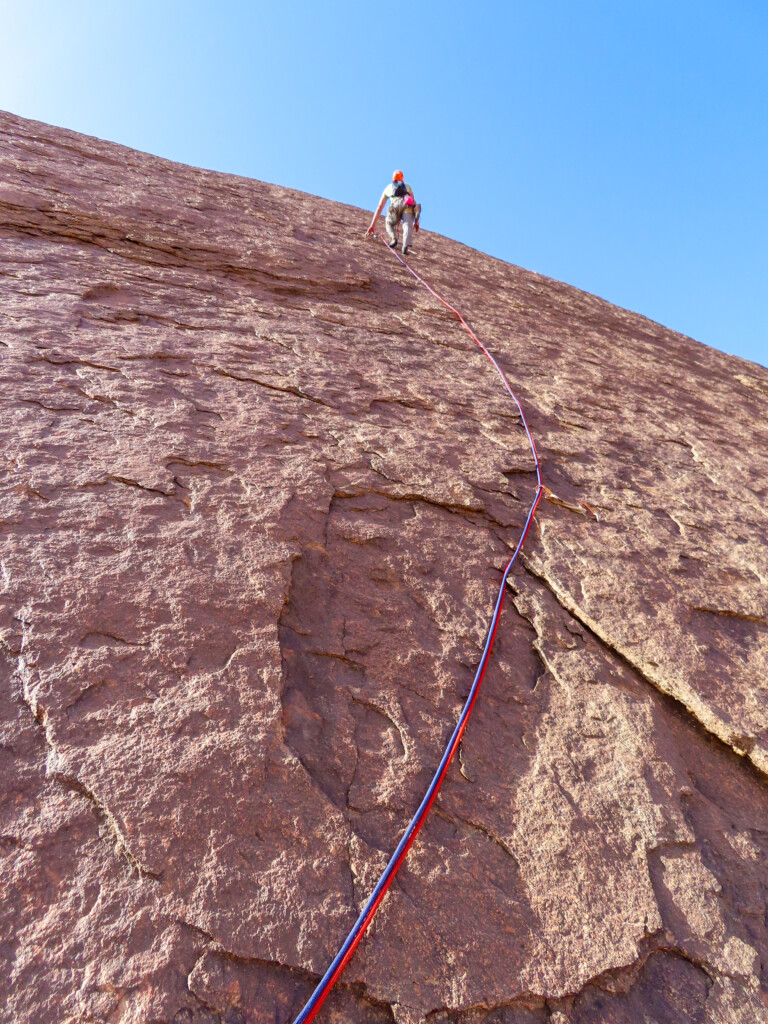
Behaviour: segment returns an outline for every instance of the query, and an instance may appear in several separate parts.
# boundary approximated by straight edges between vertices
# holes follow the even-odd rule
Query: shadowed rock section
[[[3,1019],[23,1023],[290,1024],[354,920],[428,783],[471,683],[500,576],[534,493],[535,476],[516,412],[470,340],[379,244],[362,239],[369,213],[257,182],[194,169],[0,113],[1,464],[0,491],[0,713]],[[520,391],[542,459],[545,483],[565,499],[597,508],[600,525],[545,502],[513,578],[492,663],[467,733],[432,814],[364,942],[323,1011],[323,1020],[417,1024],[707,1024],[768,1022],[767,452],[768,374],[584,293],[423,232],[414,258],[424,276],[461,309]]]

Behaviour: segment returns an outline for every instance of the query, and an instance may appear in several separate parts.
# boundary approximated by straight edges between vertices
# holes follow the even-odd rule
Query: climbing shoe
[[[409,247],[405,245],[404,245],[402,249],[402,251],[403,255],[407,255],[409,252]]]
[[[397,247],[397,240],[394,241],[389,243],[388,242],[389,247],[394,249],[395,248]]]

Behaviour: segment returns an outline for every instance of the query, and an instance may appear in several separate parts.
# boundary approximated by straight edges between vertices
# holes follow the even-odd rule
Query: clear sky
[[[726,351],[768,365],[768,1],[757,0],[555,0],[383,3],[234,0],[2,0],[3,58],[0,64],[0,108],[196,165],[258,178],[372,209],[395,167],[402,167],[424,207],[423,225],[491,254],[578,286]]]

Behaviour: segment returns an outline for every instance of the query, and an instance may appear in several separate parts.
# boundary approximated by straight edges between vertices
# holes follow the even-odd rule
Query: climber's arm
[[[378,219],[382,211],[387,199],[386,194],[383,194],[376,210],[374,214],[370,225],[367,232],[368,236],[373,233]]]

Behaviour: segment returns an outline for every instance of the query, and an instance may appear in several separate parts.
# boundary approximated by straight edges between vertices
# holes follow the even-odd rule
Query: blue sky
[[[768,4],[763,0],[665,0],[558,0],[490,2],[333,3],[146,0],[7,0],[2,4],[4,53],[0,68],[0,108],[200,166],[247,175],[372,209],[393,168],[402,166],[424,207],[423,225],[496,256],[573,284],[731,353],[768,365]]]

